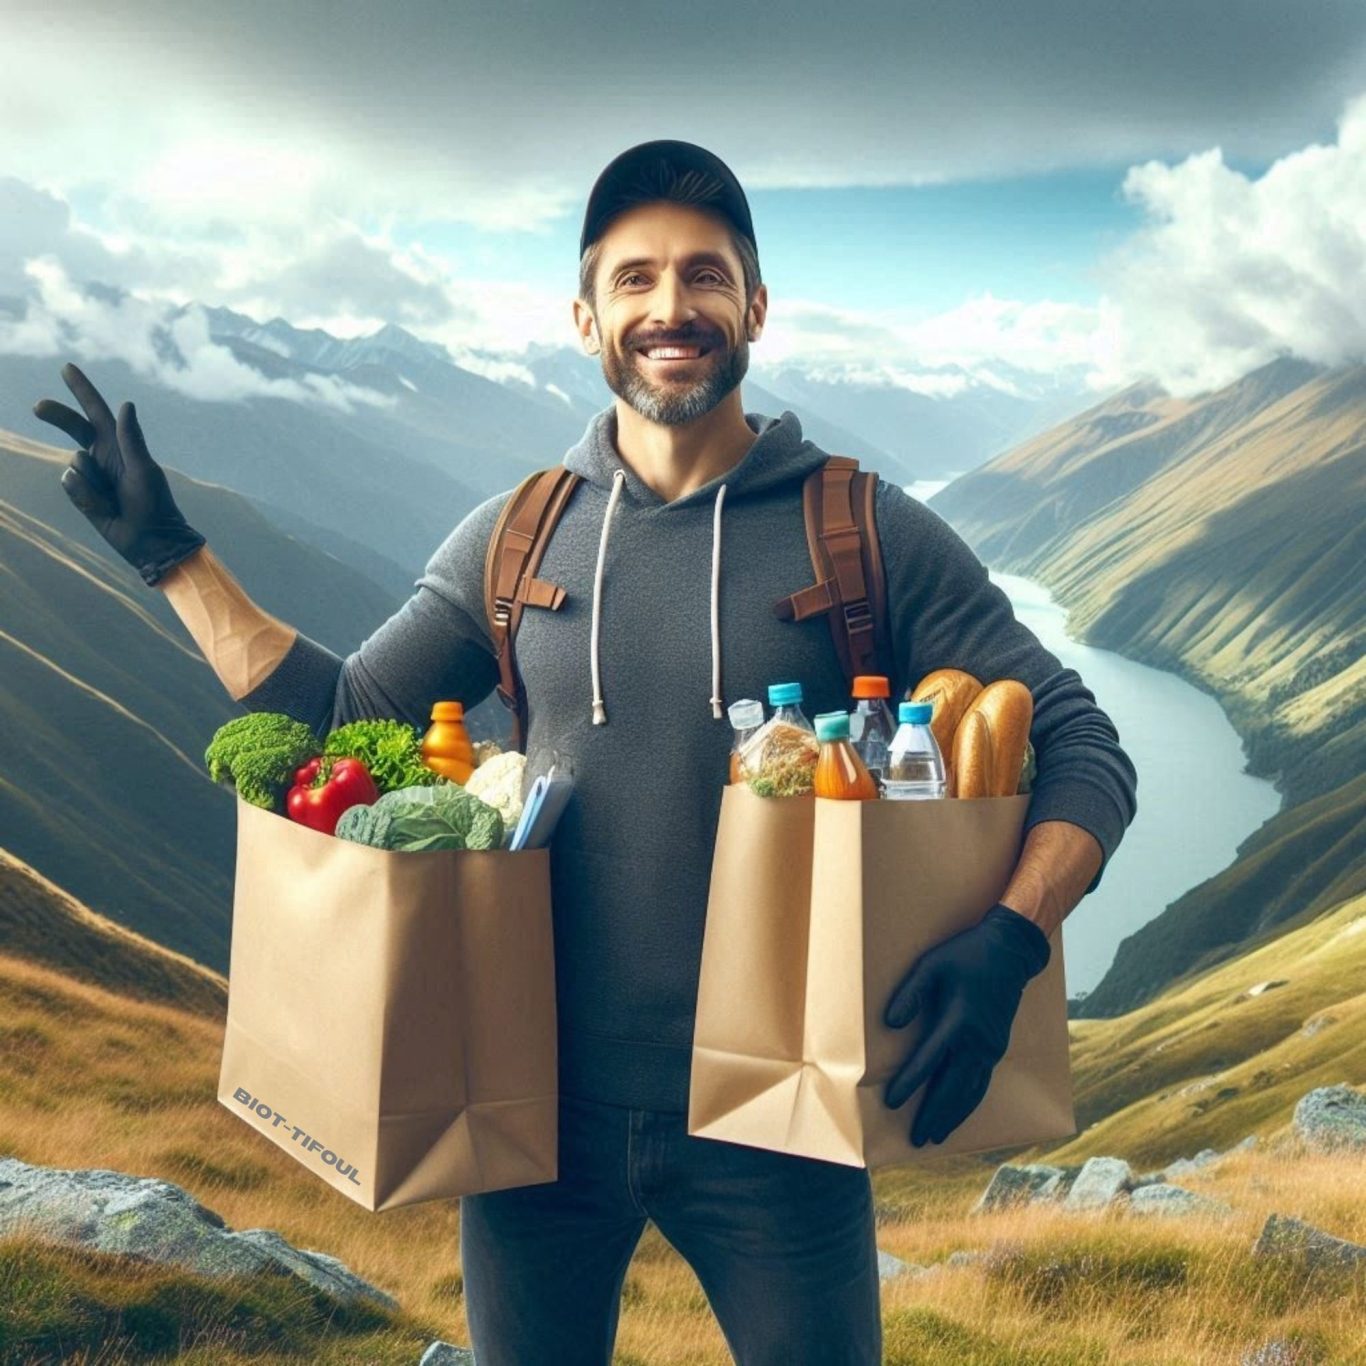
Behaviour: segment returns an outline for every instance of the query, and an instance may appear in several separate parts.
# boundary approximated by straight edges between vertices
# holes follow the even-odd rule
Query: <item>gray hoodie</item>
[[[733,734],[725,708],[739,698],[765,699],[771,682],[800,681],[807,717],[853,705],[823,614],[798,622],[778,620],[771,604],[813,581],[801,506],[801,481],[829,454],[804,438],[796,414],[745,416],[757,439],[734,469],[682,497],[666,503],[619,459],[614,405],[597,413],[563,462],[585,478],[570,499],[537,573],[567,590],[560,610],[525,609],[515,647],[528,698],[527,755],[536,762],[552,748],[573,764],[576,789],[555,833],[551,856],[562,1091],[623,1105],[681,1110],[687,1107],[693,1022],[712,848]],[[942,518],[894,484],[879,480],[875,510],[886,568],[895,658],[894,699],[934,668],[957,667],[986,682],[1009,676],[1031,687],[1037,773],[1025,824],[1064,819],[1093,833],[1107,862],[1136,811],[1136,771],[1092,693],[1020,622],[976,555]],[[482,604],[484,560],[492,526],[511,489],[476,506],[433,554],[407,603],[344,660],[301,634],[273,673],[241,701],[249,710],[284,710],[322,731],[361,717],[398,717],[425,731],[434,700],[459,699],[471,708],[494,688],[498,676]]]

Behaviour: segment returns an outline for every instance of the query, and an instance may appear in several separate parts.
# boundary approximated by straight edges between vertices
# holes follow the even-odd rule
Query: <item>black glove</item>
[[[86,417],[51,399],[41,399],[32,410],[39,419],[57,426],[81,447],[61,476],[61,485],[71,500],[120,556],[137,569],[147,585],[154,586],[169,569],[205,544],[205,538],[187,524],[172,497],[164,471],[149,454],[131,401],[122,404],[116,422],[101,395],[73,363],[62,366],[62,377],[85,411]]]
[[[999,902],[978,923],[926,951],[918,958],[889,999],[883,1018],[889,1027],[901,1028],[919,1013],[923,1027],[918,1043],[887,1086],[883,1102],[894,1110],[923,1084],[928,1083],[909,1134],[914,1147],[941,1142],[977,1107],[987,1090],[992,1071],[1006,1051],[1012,1024],[1026,983],[1045,968],[1052,953],[1047,936],[1036,924]]]

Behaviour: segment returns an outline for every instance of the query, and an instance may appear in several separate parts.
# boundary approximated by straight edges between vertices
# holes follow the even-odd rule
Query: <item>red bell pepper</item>
[[[337,821],[345,810],[357,804],[371,804],[379,798],[379,791],[364,763],[353,757],[334,758],[327,769],[323,769],[324,759],[317,756],[295,771],[295,784],[286,795],[286,812],[291,819],[326,834],[334,834]]]

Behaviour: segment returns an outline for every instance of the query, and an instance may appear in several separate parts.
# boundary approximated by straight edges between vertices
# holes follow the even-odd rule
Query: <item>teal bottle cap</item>
[[[913,702],[903,701],[899,704],[898,717],[900,723],[928,723],[931,719],[933,711],[933,703],[925,702]]]
[[[849,717],[846,711],[818,714],[814,719],[816,734],[819,741],[847,739],[849,735]]]

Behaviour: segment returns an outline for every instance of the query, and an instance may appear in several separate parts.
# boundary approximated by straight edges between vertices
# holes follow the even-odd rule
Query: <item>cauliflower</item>
[[[503,752],[497,741],[492,739],[475,740],[472,745],[475,766],[480,767],[490,759]]]
[[[507,838],[510,839],[521,816],[523,805],[522,793],[526,756],[517,751],[508,751],[493,756],[480,763],[465,783],[465,789],[499,811],[503,818]]]

